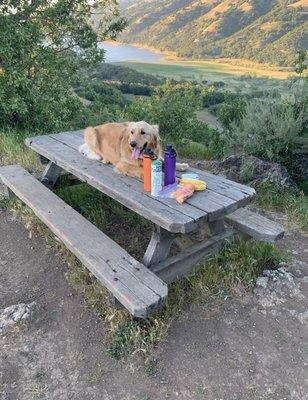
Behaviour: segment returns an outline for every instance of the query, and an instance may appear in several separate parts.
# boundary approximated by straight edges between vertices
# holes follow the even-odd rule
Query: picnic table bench
[[[283,236],[283,227],[243,207],[250,203],[255,196],[255,189],[207,172],[190,168],[190,171],[198,173],[199,177],[207,182],[208,190],[201,192],[197,192],[181,206],[173,199],[154,198],[143,190],[143,181],[115,173],[112,166],[100,162],[87,159],[78,152],[78,148],[83,142],[83,131],[77,131],[26,138],[26,144],[46,161],[47,165],[40,180],[36,179],[20,166],[8,166],[0,167],[0,178],[10,193],[17,195],[54,233],[76,256],[102,284],[108,288],[112,295],[136,317],[145,317],[163,306],[168,292],[167,285],[189,273],[201,260],[211,256],[218,251],[231,239],[240,232],[251,237],[272,242]],[[137,261],[115,242],[52,192],[60,174],[65,172],[72,175],[82,182],[89,184],[153,223],[153,232],[142,262]],[[174,255],[170,256],[171,245],[182,235],[189,235],[202,229],[206,224],[212,235],[205,240],[193,244]]]

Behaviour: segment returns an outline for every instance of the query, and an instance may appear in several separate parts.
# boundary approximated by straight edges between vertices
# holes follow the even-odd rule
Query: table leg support
[[[57,180],[60,175],[61,171],[61,167],[50,161],[49,162],[44,171],[40,180],[45,186],[51,189],[53,188],[56,183]]]
[[[219,220],[213,221],[208,223],[209,228],[212,235],[216,235],[225,232],[226,229],[223,218]]]
[[[164,229],[156,225],[155,225],[150,242],[143,258],[142,262],[145,266],[149,267],[153,264],[155,264],[166,259],[170,251],[171,246],[176,237],[176,234],[171,233]]]

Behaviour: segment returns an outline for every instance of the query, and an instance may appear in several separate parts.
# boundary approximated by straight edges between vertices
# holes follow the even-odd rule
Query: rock
[[[259,277],[256,282],[256,286],[257,286],[261,287],[265,289],[267,286],[269,278],[265,276],[263,277]]]
[[[32,318],[34,308],[35,308],[36,304],[37,303],[33,302],[29,304],[22,303],[15,305],[10,306],[4,309],[0,310],[0,334],[4,333],[18,323],[22,323]]]
[[[263,270],[262,276],[258,277],[253,291],[256,297],[259,304],[264,308],[272,308],[283,303],[289,299],[298,298],[302,298],[303,295],[297,282],[294,278],[293,274],[289,272],[286,268],[287,267],[285,263],[281,263],[281,265],[276,269],[267,269]]]
[[[189,162],[198,168],[208,170],[216,174],[222,175],[229,179],[239,182],[256,186],[265,183],[275,184],[287,189],[296,188],[296,185],[290,176],[286,168],[276,163],[265,161],[253,156],[241,155],[232,155],[221,161],[203,161]]]

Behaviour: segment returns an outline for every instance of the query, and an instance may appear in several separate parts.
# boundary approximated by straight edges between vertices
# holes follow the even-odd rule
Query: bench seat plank
[[[20,166],[6,166],[0,168],[0,178],[4,184],[34,211],[34,212],[69,249],[116,298],[136,317],[145,317],[158,308],[162,306],[167,295],[167,286],[154,274],[143,265],[132,257],[121,247],[38,181]]]
[[[254,212],[248,209],[243,208],[239,209],[225,217],[225,221],[230,225],[238,230],[243,233],[258,240],[270,242],[272,243],[280,239],[284,236],[284,228],[279,224],[270,220],[265,217]]]

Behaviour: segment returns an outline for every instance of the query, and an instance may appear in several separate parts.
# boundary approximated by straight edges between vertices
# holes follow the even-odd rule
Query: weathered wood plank
[[[173,282],[183,277],[196,268],[201,260],[205,260],[211,257],[222,249],[228,239],[229,240],[233,238],[236,232],[232,229],[225,230],[226,231],[214,236],[210,239],[187,248],[178,254],[150,267],[151,271],[158,275],[162,280],[168,284]]]
[[[255,213],[250,210],[242,208],[227,216],[225,220],[228,224],[232,226],[241,232],[249,236],[262,241],[266,241],[272,243],[280,239],[284,236],[284,228],[279,224],[270,220],[265,217]]]
[[[225,179],[221,177],[202,171],[191,169],[199,174],[201,178],[206,180],[208,184],[208,190],[196,193],[182,205],[178,205],[173,199],[165,199],[159,198],[154,201],[163,205],[170,209],[180,213],[189,218],[195,222],[194,227],[187,228],[178,231],[183,233],[192,230],[208,221],[213,221],[219,219],[241,207],[247,205],[255,195],[254,189],[248,187]],[[64,132],[57,134],[48,135],[48,136],[72,149],[77,151],[79,146],[84,142],[83,135],[83,131],[77,131],[75,132]],[[140,194],[139,199],[147,197],[152,205],[153,199],[149,193],[144,193],[141,181],[130,177],[115,178],[126,182],[134,191]],[[40,136],[33,139],[32,149],[34,148],[35,142],[40,141]],[[166,225],[157,224],[169,230]],[[107,168],[112,169],[112,166],[104,166]],[[58,154],[54,154],[55,160]],[[49,137],[44,136],[44,140]]]
[[[153,264],[157,263],[165,259],[168,255],[170,251],[171,246],[176,237],[176,235],[169,232],[163,229],[158,226],[154,226],[154,229],[148,246],[142,261],[143,264],[148,267]]]
[[[209,188],[204,192],[195,193],[193,197],[187,200],[183,205],[179,205],[172,199],[167,199],[157,198],[156,200],[166,205],[187,215],[196,220],[200,220],[199,223],[202,223],[208,219],[213,220],[220,218],[228,213],[235,211],[239,207],[248,204],[251,200],[240,192],[236,198],[229,197],[216,191],[213,184],[213,191],[210,183]],[[83,135],[83,131],[79,131],[75,132],[67,132],[51,135],[50,136],[59,141],[77,150],[80,145],[84,143]],[[150,197],[150,194],[143,191],[143,187],[141,185],[139,192]],[[211,175],[216,179],[215,175],[209,174]],[[239,200],[242,202],[238,205]]]
[[[250,197],[241,192],[234,198],[221,194],[216,191],[214,185],[209,184],[209,189],[204,192],[195,193],[193,197],[187,200],[183,205],[179,205],[172,199],[166,199],[158,198],[155,200],[192,218],[201,225],[203,223],[208,220],[214,220],[220,218],[229,213],[235,211],[238,207],[242,207],[250,202]],[[83,135],[83,131],[78,131],[76,132],[66,132],[57,134],[49,135],[50,136],[64,144],[77,150],[80,145],[84,142]],[[136,190],[143,195],[150,197],[150,194],[143,191],[143,186],[136,184],[135,190]],[[128,180],[137,181],[135,179],[127,177],[126,179]],[[216,183],[216,176],[211,174],[214,179]],[[225,186],[222,191],[226,191]]]
[[[0,168],[0,179],[26,204],[31,208],[34,212],[54,233],[80,260],[96,277],[134,316],[145,317],[157,308],[161,307],[167,295],[167,287],[159,278],[131,256],[127,252],[58,197],[33,177],[20,166],[8,166]]]
[[[87,183],[113,198],[134,211],[160,226],[172,232],[179,233],[177,232],[185,233],[193,230],[198,226],[195,220],[179,211],[169,207],[153,198],[145,195],[140,195],[142,188],[142,183],[135,179],[131,178],[115,173],[111,167],[96,161],[89,160],[70,147],[48,136],[41,136],[27,139],[26,143],[30,147],[75,176],[82,181]]]
[[[253,198],[256,194],[255,190],[251,187],[230,180],[225,178],[218,175],[215,175],[203,170],[199,170],[194,168],[189,169],[198,174],[200,178],[206,181],[211,189],[212,190],[218,193],[226,196],[236,200],[240,200],[248,196]]]
[[[180,205],[173,199],[156,198],[156,202],[157,201],[167,206],[167,207],[177,211],[193,219],[200,224],[204,223],[208,218],[206,211],[199,209],[194,206],[187,203]],[[62,143],[78,151],[79,146],[84,143],[83,131],[78,131],[76,132],[66,132],[57,134],[49,135],[49,136]],[[124,179],[129,182],[133,187],[134,185],[134,190],[141,194],[142,196],[146,196],[152,198],[150,194],[144,191],[142,181],[135,178],[127,177]],[[108,168],[113,168],[110,164]],[[214,207],[217,207],[216,202]]]
[[[59,177],[61,172],[61,168],[57,165],[50,161],[49,161],[40,179],[41,183],[42,183],[47,187],[51,189],[54,187]]]

